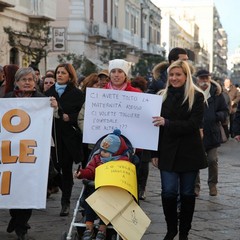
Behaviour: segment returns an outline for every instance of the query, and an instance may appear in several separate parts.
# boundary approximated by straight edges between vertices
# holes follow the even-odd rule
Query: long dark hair
[[[5,77],[5,94],[6,94],[14,90],[15,74],[19,68],[18,66],[14,64],[9,64],[11,65],[5,65],[3,68],[4,73]]]

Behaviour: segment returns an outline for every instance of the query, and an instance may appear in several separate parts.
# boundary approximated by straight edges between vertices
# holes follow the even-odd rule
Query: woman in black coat
[[[54,127],[53,136],[56,148],[57,158],[59,165],[61,173],[61,182],[60,187],[62,191],[61,203],[62,207],[60,214],[60,216],[65,216],[69,215],[70,201],[73,183],[73,177],[72,170],[73,162],[78,163],[82,160],[82,142],[81,133],[78,127],[77,122],[77,117],[82,106],[84,102],[84,96],[82,92],[77,88],[77,76],[75,70],[72,65],[68,63],[58,65],[55,71],[55,76],[56,82],[44,95],[55,97],[58,103],[58,113],[56,118],[54,118]]]
[[[195,196],[194,192],[195,180],[199,169],[207,167],[206,157],[199,129],[202,127],[204,108],[204,96],[201,90],[193,84],[190,68],[187,61],[178,60],[170,65],[168,72],[168,78],[166,88],[160,92],[163,97],[161,116],[153,117],[153,122],[155,126],[159,127],[160,135],[159,140],[158,151],[152,153],[152,164],[160,169],[162,189],[162,203],[167,225],[167,233],[164,240],[173,240],[178,232],[177,197],[180,192],[181,208],[179,226],[179,240],[188,240],[188,233],[191,228],[191,224],[195,205]]]

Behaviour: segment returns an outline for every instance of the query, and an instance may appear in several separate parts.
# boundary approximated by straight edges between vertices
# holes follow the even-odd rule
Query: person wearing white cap
[[[128,78],[129,71],[131,67],[131,64],[128,62],[122,59],[115,59],[109,61],[109,72],[110,82],[107,83],[105,87],[106,89],[110,89],[128,91],[137,92],[141,92],[140,90],[131,86],[130,81]]]

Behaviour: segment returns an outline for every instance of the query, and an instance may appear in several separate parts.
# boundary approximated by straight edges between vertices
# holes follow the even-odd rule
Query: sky
[[[240,1],[232,0],[214,0],[214,2],[218,11],[220,17],[220,21],[228,36],[228,48],[229,54],[230,54],[234,53],[235,49],[237,49],[240,45],[240,26],[239,28],[240,14],[239,10],[240,8]]]
[[[218,11],[220,17],[220,21],[222,25],[228,36],[228,55],[230,55],[234,53],[236,48],[237,49],[240,45],[240,29],[239,25],[240,21],[240,1],[236,0],[214,0],[215,5]],[[159,0],[151,0],[157,7]],[[187,1],[189,2],[194,1],[192,2],[199,1],[200,0],[186,0]],[[183,3],[185,0],[181,0]]]

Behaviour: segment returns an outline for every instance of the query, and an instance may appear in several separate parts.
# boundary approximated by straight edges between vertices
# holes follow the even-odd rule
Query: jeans
[[[195,196],[194,190],[195,186],[195,182],[198,172],[199,171],[183,172],[173,172],[160,170],[161,178],[162,189],[162,193],[161,193],[163,198],[174,198],[178,196],[179,193],[180,195],[181,196]]]

